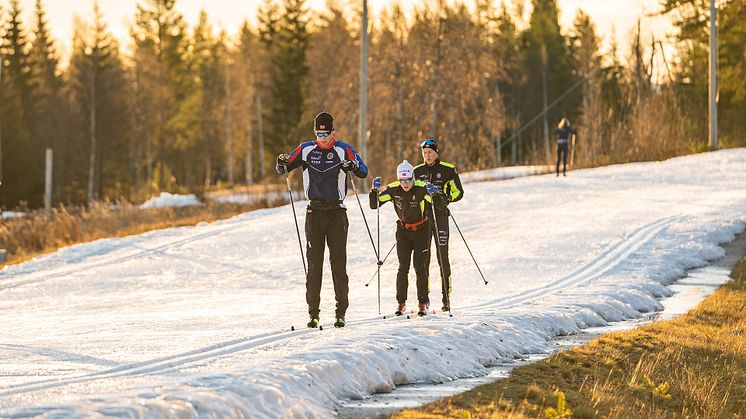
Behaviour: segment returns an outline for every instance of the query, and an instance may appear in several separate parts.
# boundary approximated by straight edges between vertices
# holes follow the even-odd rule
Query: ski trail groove
[[[620,241],[608,248],[594,259],[576,271],[542,287],[524,291],[520,293],[473,305],[463,307],[458,311],[473,311],[477,309],[488,308],[504,309],[548,295],[560,289],[576,286],[602,275],[614,268],[665,228],[682,219],[679,215],[659,220],[639,228]]]
[[[0,291],[19,287],[25,285],[39,283],[49,280],[68,276],[85,270],[94,269],[113,264],[123,263],[166,250],[170,248],[176,247],[212,237],[221,234],[226,231],[235,229],[237,226],[231,224],[222,228],[178,239],[168,243],[163,244],[151,249],[147,249],[124,255],[114,259],[110,259],[87,263],[85,262],[69,267],[65,267],[57,268],[50,272],[40,275],[29,274],[30,278],[2,285],[0,285]]]
[[[146,361],[122,365],[108,370],[70,377],[54,378],[7,387],[0,391],[0,399],[75,384],[95,381],[103,379],[142,375],[164,372],[186,364],[213,359],[292,338],[321,332],[317,329],[308,329],[304,328],[291,331],[275,331],[219,343],[190,351]],[[681,215],[664,218],[643,226],[608,248],[595,258],[574,272],[547,285],[490,301],[461,308],[458,312],[474,312],[485,309],[504,309],[546,296],[556,291],[576,286],[600,276],[619,265],[629,256],[667,227],[682,219]],[[373,323],[401,320],[404,316],[383,319],[379,316],[350,321],[346,327],[355,327]],[[148,253],[184,242],[201,239],[220,233],[221,231],[210,232],[169,243],[142,253]],[[119,259],[139,257],[143,255],[139,253]],[[323,327],[333,326],[329,324]]]

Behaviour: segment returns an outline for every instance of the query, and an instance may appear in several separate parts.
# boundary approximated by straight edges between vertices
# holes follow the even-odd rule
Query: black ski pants
[[[407,299],[408,289],[408,276],[410,268],[410,261],[413,260],[416,276],[417,295],[418,303],[423,304],[429,304],[428,273],[429,251],[429,245],[430,235],[429,230],[426,225],[416,231],[407,230],[400,226],[397,226],[396,237],[397,254],[399,261],[396,286],[397,286],[397,293],[396,298],[398,303],[405,303]]]
[[[565,140],[565,142],[558,142],[557,147],[557,151],[556,172],[558,176],[559,174],[560,161],[562,158],[563,166],[563,174],[566,173],[566,169],[568,158],[568,144]]]
[[[320,294],[322,283],[323,263],[325,244],[329,247],[331,269],[336,301],[336,316],[344,318],[348,305],[348,276],[346,272],[346,247],[348,227],[349,226],[346,209],[342,208],[319,210],[321,209],[308,208],[306,213],[305,230],[307,241],[307,250],[308,272],[306,280],[306,299],[310,316],[315,317],[319,316]]]
[[[436,245],[429,253],[435,253],[440,267],[441,281],[441,286],[443,289],[442,302],[444,306],[449,305],[449,296],[452,290],[452,286],[451,269],[449,259],[449,224],[448,213],[444,214],[436,214],[436,219],[437,223],[431,221],[430,226],[430,231],[431,235],[436,237],[435,241]],[[436,233],[436,223],[438,231]],[[430,264],[428,259],[428,268]]]

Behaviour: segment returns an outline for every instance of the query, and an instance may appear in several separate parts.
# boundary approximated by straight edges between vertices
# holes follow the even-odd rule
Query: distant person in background
[[[345,314],[348,307],[348,276],[346,270],[346,248],[349,223],[343,201],[347,193],[347,184],[346,177],[353,175],[362,178],[367,177],[368,169],[351,145],[335,140],[332,114],[321,112],[314,119],[315,140],[302,143],[290,154],[280,154],[277,159],[276,169],[279,174],[284,174],[298,167],[302,167],[305,192],[309,202],[306,212],[305,229],[307,243],[306,252],[308,267],[306,282],[306,298],[310,320],[307,325],[310,328],[318,328],[320,323],[319,312],[323,262],[325,243],[329,248],[331,270],[336,302],[336,315],[334,327],[345,327]]]
[[[442,311],[450,311],[450,294],[452,290],[452,284],[451,269],[449,259],[449,214],[448,205],[461,199],[464,193],[456,167],[452,164],[441,161],[439,156],[438,145],[434,139],[426,139],[420,145],[424,162],[414,168],[414,178],[433,185],[437,188],[432,200],[436,220],[430,224],[431,230],[435,236],[436,254],[440,266],[443,286]],[[426,214],[432,214],[431,209],[426,207]]]
[[[428,271],[430,235],[428,214],[426,210],[426,203],[432,203],[431,197],[428,193],[424,182],[414,179],[413,166],[405,159],[397,168],[397,181],[389,184],[381,190],[381,178],[377,177],[373,180],[372,189],[369,195],[370,208],[375,209],[391,200],[398,218],[396,232],[396,244],[399,263],[396,284],[397,291],[396,296],[398,304],[395,314],[399,317],[405,313],[408,290],[408,275],[412,258],[416,274],[416,281],[418,304],[418,315],[425,316],[429,305]]]
[[[562,158],[563,166],[563,176],[566,176],[566,170],[568,158],[569,138],[577,132],[572,128],[568,119],[564,118],[560,122],[557,129],[554,131],[557,138],[557,149],[556,172],[556,176],[559,176],[559,171],[560,161]]]

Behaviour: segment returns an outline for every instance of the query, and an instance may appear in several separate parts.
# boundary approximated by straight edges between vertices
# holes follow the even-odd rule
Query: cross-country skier
[[[325,241],[329,248],[331,269],[336,301],[336,309],[334,327],[344,327],[346,311],[348,307],[348,276],[346,272],[346,254],[347,234],[349,223],[343,201],[347,193],[347,183],[346,178],[350,172],[363,179],[367,176],[368,169],[351,145],[335,140],[332,114],[323,111],[314,118],[314,128],[316,140],[302,143],[289,155],[281,154],[277,157],[276,171],[282,174],[302,166],[305,194],[309,202],[306,212],[305,228],[308,269],[306,281],[306,298],[310,320],[307,325],[310,328],[319,327],[320,321],[319,313],[320,297]]]
[[[452,290],[452,280],[448,249],[449,237],[448,203],[459,201],[463,196],[463,190],[456,167],[452,164],[441,161],[439,157],[438,146],[434,139],[427,139],[420,144],[424,163],[414,167],[415,178],[426,183],[432,183],[436,188],[437,192],[433,199],[436,221],[430,223],[430,228],[435,237],[436,247],[435,251],[441,271],[443,288],[442,311],[450,311],[450,294]],[[425,213],[433,214],[428,206]],[[436,232],[436,224],[439,231]]]
[[[405,314],[408,285],[408,275],[410,267],[410,260],[413,260],[416,276],[416,280],[418,304],[418,315],[422,316],[426,314],[429,305],[428,284],[429,243],[430,239],[429,226],[429,219],[426,212],[426,205],[432,202],[430,196],[427,192],[425,183],[414,179],[413,166],[405,159],[397,168],[397,181],[389,184],[384,189],[379,191],[381,184],[381,177],[376,177],[373,181],[372,189],[369,195],[370,209],[375,209],[379,206],[391,201],[398,216],[396,234],[396,244],[399,263],[396,283],[397,291],[396,297],[398,304],[395,315]]]
[[[576,131],[572,128],[568,119],[562,118],[554,132],[557,137],[557,149],[556,172],[556,176],[559,176],[560,159],[563,163],[563,176],[566,176],[566,170],[568,158],[568,152],[569,146],[568,141],[571,136],[576,134]]]

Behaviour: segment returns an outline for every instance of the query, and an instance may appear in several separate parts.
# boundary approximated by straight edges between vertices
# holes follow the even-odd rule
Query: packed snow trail
[[[490,285],[485,286],[455,228],[451,224],[451,258],[455,280],[452,300],[455,316],[431,315],[421,318],[382,318],[378,315],[375,284],[363,286],[375,269],[376,260],[354,196],[346,200],[350,222],[347,269],[350,276],[350,308],[345,329],[333,329],[333,292],[327,266],[322,293],[322,331],[302,328],[307,319],[303,273],[291,210],[287,207],[256,211],[213,224],[179,228],[73,246],[0,272],[0,416],[93,414],[167,416],[330,416],[343,398],[359,398],[409,382],[438,382],[484,374],[487,366],[530,353],[544,352],[553,336],[632,317],[661,307],[656,298],[670,293],[665,286],[686,272],[724,254],[717,244],[731,240],[746,224],[746,150],[736,149],[684,157],[663,162],[630,164],[572,172],[565,179],[547,175],[501,182],[467,183],[465,198],[451,207]],[[395,257],[382,266],[382,312],[395,309]],[[381,208],[381,249],[388,249],[394,242],[394,210]],[[431,264],[431,301],[440,301],[438,266]],[[415,302],[414,273],[410,273],[410,306]],[[376,211],[365,210],[370,222]]]

